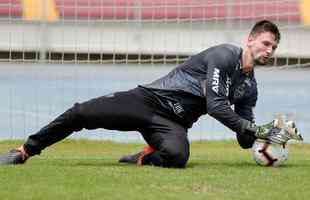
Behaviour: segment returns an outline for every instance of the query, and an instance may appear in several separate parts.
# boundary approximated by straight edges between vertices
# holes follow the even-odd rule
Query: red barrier
[[[135,0],[104,0],[100,1],[92,0],[64,0],[66,1],[56,0],[56,4],[62,17],[73,17],[86,18],[109,19],[133,19],[137,18],[146,19],[192,19],[190,18],[196,19],[198,18],[203,19],[215,17],[218,18],[224,18],[226,15],[225,4],[225,0],[207,0],[203,1],[191,0],[142,0],[139,1]]]
[[[275,20],[300,21],[300,16],[299,1],[297,0],[284,1],[274,0],[267,1],[255,0],[240,0],[232,1],[233,3],[229,4],[224,0],[139,0],[141,1],[133,0],[56,0],[56,4],[62,17],[99,19],[140,19],[144,20],[159,19],[202,19],[209,20],[214,19],[223,20],[228,18],[237,19],[260,19],[265,18]]]
[[[299,0],[289,0],[285,1],[273,0],[266,1],[256,0],[239,0],[233,1],[229,5],[226,0],[138,0],[55,0],[56,6],[62,18],[87,19],[121,19],[162,20],[185,19],[210,20],[215,19],[219,20],[234,19],[266,19],[286,21],[290,22],[295,21],[300,21],[300,15]],[[21,0],[0,0],[0,16],[9,17],[9,16],[18,17],[22,17],[22,5]]]
[[[3,17],[22,17],[22,5],[21,0],[0,0],[0,16]]]
[[[0,5],[3,4],[19,4],[17,5],[21,4],[21,0],[0,0]]]
[[[254,1],[235,0],[236,5],[234,6],[233,7],[233,11],[232,16],[239,19],[260,19],[267,18],[271,20],[292,21],[300,21],[301,16],[300,15],[300,8],[299,1],[268,1],[268,2],[256,0]],[[255,4],[252,3],[255,2]]]

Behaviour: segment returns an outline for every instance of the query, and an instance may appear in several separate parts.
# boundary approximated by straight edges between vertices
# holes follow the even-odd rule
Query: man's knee
[[[92,108],[92,107],[88,105],[90,103],[86,102],[84,103],[75,103],[72,108],[71,108],[67,111],[71,122],[75,124],[78,128],[78,130],[77,131],[82,129],[84,128],[89,129],[93,129],[97,127],[92,124],[96,124],[96,121],[98,117],[96,119],[96,110]]]
[[[189,158],[189,151],[185,148],[186,149],[179,148],[173,147],[175,146],[169,146],[171,147],[166,147],[163,151],[163,156],[165,159],[165,165],[168,165],[165,167],[183,168],[185,167],[187,162]]]

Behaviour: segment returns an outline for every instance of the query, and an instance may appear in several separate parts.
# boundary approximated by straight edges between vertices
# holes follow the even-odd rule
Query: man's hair
[[[266,20],[262,20],[260,21],[259,21],[255,24],[250,33],[250,35],[254,36],[261,33],[265,32],[269,32],[275,35],[275,39],[279,44],[281,36],[278,28],[276,24],[275,24],[270,21]]]

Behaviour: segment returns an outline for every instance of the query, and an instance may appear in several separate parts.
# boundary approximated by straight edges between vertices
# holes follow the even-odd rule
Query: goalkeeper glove
[[[248,129],[255,133],[254,134],[257,138],[264,139],[268,140],[273,143],[284,144],[289,140],[292,139],[298,140],[302,141],[303,139],[299,132],[298,131],[294,122],[290,121],[284,121],[281,119],[276,119],[271,122],[260,126],[256,126],[255,124],[251,124],[251,127]]]

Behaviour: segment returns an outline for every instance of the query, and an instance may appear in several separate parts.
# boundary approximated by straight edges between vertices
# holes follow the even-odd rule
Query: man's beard
[[[267,65],[269,60],[270,60],[270,58],[265,61],[267,62],[260,61],[260,59],[258,58],[256,59],[254,59],[255,66],[256,65]]]

